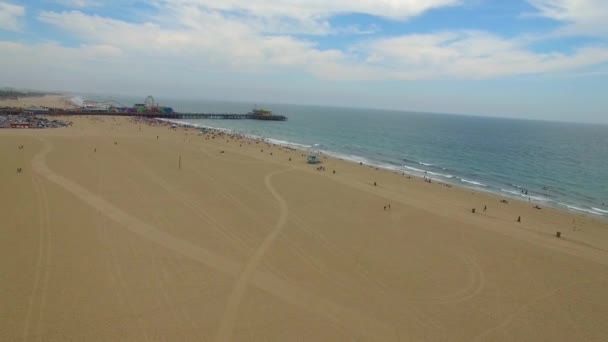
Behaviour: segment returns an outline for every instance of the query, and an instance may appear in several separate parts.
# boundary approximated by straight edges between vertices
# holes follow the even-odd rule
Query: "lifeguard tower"
[[[316,164],[320,163],[320,159],[319,159],[318,155],[314,154],[309,154],[307,158],[307,162],[310,164]]]

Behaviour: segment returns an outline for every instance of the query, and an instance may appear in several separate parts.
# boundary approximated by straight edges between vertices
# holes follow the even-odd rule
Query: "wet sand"
[[[533,204],[511,200],[505,205],[498,196],[452,187],[332,158],[321,158],[326,171],[317,171],[299,151],[214,133],[200,134],[197,130],[140,124],[125,118],[77,118],[71,127],[48,130],[0,130],[0,214],[2,218],[0,248],[0,340],[48,340],[127,341],[198,340],[225,341],[273,340],[336,341],[348,340],[399,341],[421,340],[490,341],[602,341],[608,334],[608,293],[608,222],[592,217],[549,208],[533,209]]]

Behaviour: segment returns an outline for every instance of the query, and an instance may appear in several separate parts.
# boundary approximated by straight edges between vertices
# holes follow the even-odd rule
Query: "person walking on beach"
[[[487,205],[484,205],[484,207],[483,211],[486,212],[487,208]]]

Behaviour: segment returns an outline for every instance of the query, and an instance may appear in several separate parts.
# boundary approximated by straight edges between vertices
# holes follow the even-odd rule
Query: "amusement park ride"
[[[136,104],[132,107],[126,106],[114,100],[101,101],[87,100],[83,101],[82,110],[89,112],[103,112],[126,113],[137,113],[141,114],[160,113],[173,113],[173,109],[169,107],[163,107],[158,104],[152,96],[148,96],[145,100],[145,102],[140,104]]]
[[[159,105],[152,96],[147,96],[143,104],[135,104],[133,108],[135,112],[140,113],[173,113],[173,108],[169,107],[164,107]]]
[[[103,101],[85,100],[83,103],[82,108],[83,110],[103,112],[116,108],[123,109],[127,107],[114,100]]]

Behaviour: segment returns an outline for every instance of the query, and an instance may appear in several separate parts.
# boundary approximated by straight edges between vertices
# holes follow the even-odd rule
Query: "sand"
[[[257,142],[201,134],[193,129],[144,126],[125,118],[77,118],[71,127],[48,130],[0,130],[0,216],[2,220],[0,252],[0,340],[149,341],[345,341],[439,341],[603,341],[608,335],[608,223],[604,220],[549,208],[538,210],[524,202],[501,203],[499,197],[462,188],[450,187],[331,158],[322,158],[326,172],[307,164],[301,152]]]
[[[77,107],[71,102],[69,97],[60,95],[46,95],[44,96],[33,96],[21,97],[14,99],[0,99],[0,107],[5,107],[26,108],[32,106],[40,106],[49,108],[62,109],[73,109]]]

